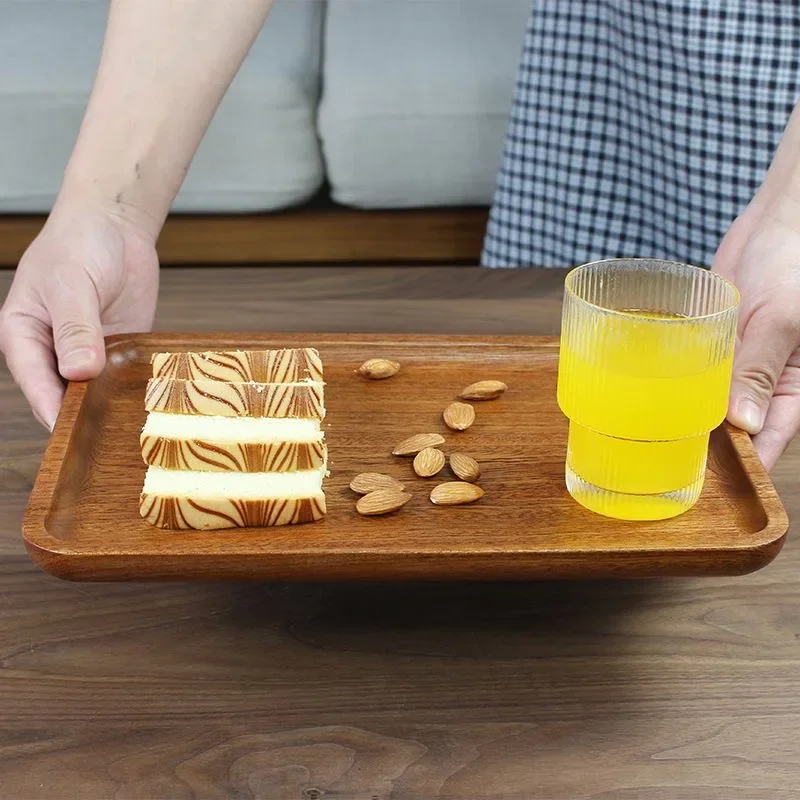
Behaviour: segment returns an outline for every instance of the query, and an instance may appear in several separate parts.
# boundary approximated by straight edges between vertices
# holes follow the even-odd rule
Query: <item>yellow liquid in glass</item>
[[[675,315],[630,311],[608,315],[586,338],[562,343],[559,382],[559,403],[571,421],[567,461],[568,482],[575,499],[593,510],[623,519],[650,519],[675,516],[691,507],[698,499],[704,478],[709,432],[725,418],[733,357],[716,346],[707,323],[684,320],[679,326],[655,325],[646,321],[681,319]]]

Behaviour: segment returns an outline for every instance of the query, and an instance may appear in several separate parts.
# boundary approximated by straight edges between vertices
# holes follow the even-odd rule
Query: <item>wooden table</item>
[[[800,797],[800,549],[792,536],[776,562],[756,575],[729,579],[498,585],[397,585],[73,584],[53,579],[33,566],[20,541],[19,524],[45,440],[5,371],[1,372],[0,505],[0,797],[4,800],[315,799],[601,800],[786,800]],[[498,272],[467,269],[272,269],[165,270],[158,328],[180,329],[557,333],[563,273],[547,271]],[[774,473],[791,516],[800,516],[800,443],[794,445]],[[3,294],[11,280],[0,274]]]

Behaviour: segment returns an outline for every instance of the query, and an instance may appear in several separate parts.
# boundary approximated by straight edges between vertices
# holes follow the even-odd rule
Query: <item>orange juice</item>
[[[693,506],[702,488],[710,431],[724,420],[732,369],[731,333],[717,330],[707,318],[689,319],[673,314],[628,310],[599,312],[592,320],[591,330],[572,331],[563,338],[560,357],[558,401],[571,423],[567,457],[567,482],[573,497],[593,510],[622,519],[653,519],[673,516]]]

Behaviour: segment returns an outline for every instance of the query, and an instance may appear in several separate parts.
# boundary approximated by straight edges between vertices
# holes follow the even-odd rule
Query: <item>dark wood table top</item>
[[[33,566],[20,540],[20,521],[46,439],[3,368],[0,443],[0,794],[1,800],[220,799],[419,800],[424,797],[479,800],[786,800],[800,797],[800,551],[792,535],[774,564],[751,576],[726,579],[493,585],[169,584],[73,584],[50,577]],[[454,268],[207,269],[165,270],[157,328],[180,330],[270,330],[558,333],[562,273],[548,270],[500,271]],[[791,517],[800,517],[800,442],[795,442],[773,474]],[[10,273],[0,273],[3,295],[10,282]]]

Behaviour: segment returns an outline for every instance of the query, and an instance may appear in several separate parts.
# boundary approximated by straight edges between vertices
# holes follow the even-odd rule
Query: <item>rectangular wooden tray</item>
[[[108,366],[98,380],[68,387],[63,409],[42,462],[24,520],[24,539],[36,563],[59,577],[80,580],[201,579],[342,580],[487,580],[744,574],[767,565],[781,549],[788,527],[787,515],[746,434],[726,426],[714,433],[706,489],[697,507],[677,519],[652,523],[619,522],[594,515],[578,506],[564,490],[566,424],[555,402],[559,342],[554,338],[477,338],[448,336],[153,334],[112,337],[108,341]],[[329,514],[323,522],[278,528],[178,532],[153,528],[139,517],[138,500],[145,471],[138,439],[145,417],[143,397],[154,351],[267,348],[315,345],[324,359],[328,415],[325,423],[332,474],[326,485]],[[445,452],[464,451],[480,461],[485,496],[474,505],[437,507],[427,498],[431,487],[448,476],[424,480],[413,476],[410,460],[390,455],[395,443],[417,432],[439,432],[446,436]],[[414,498],[399,513],[384,517],[360,517],[348,483],[361,471],[386,471],[405,481]],[[440,418],[443,409],[465,385],[480,379],[501,379],[510,387],[501,399],[477,404],[477,422],[467,432],[449,432]],[[367,381],[353,372],[364,359],[382,355],[403,363],[399,374],[387,381]]]

